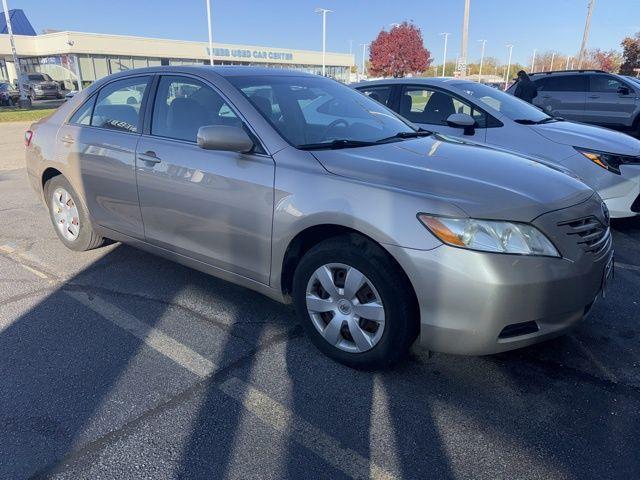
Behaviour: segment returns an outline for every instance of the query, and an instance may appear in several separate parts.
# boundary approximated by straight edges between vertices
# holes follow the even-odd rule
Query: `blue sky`
[[[321,18],[313,12],[317,6],[335,10],[327,18],[327,50],[348,52],[350,39],[359,62],[362,43],[371,41],[382,28],[389,28],[390,23],[411,20],[422,29],[425,45],[439,63],[442,57],[443,43],[439,33],[450,32],[448,57],[453,60],[460,49],[460,35],[464,0],[267,0],[212,0],[214,41],[303,49],[321,50]],[[45,28],[207,41],[205,0],[115,0],[105,1],[83,0],[8,0],[10,8],[23,8],[38,33]],[[471,0],[469,43],[470,61],[480,56],[479,39],[487,39],[486,55],[506,60],[506,43],[514,43],[513,59],[521,63],[528,63],[534,47],[541,51],[554,49],[562,53],[573,54],[579,49],[588,0]],[[605,49],[618,48],[623,37],[640,30],[640,0],[596,0],[594,9],[589,46]]]

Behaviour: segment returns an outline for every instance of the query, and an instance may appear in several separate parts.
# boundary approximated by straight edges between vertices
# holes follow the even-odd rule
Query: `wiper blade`
[[[338,139],[330,142],[313,143],[297,145],[296,148],[303,150],[313,150],[330,149],[353,148],[359,147],[370,146],[374,145],[378,142],[343,139]]]
[[[392,136],[377,140],[376,143],[383,143],[397,139],[401,139],[414,138],[429,136],[433,134],[433,132],[423,129],[419,129],[421,130],[406,132],[400,132]]]
[[[539,124],[537,123],[539,122],[529,119],[517,119],[513,121],[520,124],[529,125]]]
[[[558,121],[563,121],[565,120],[561,117],[550,117],[546,118],[535,123],[539,124],[543,124]]]

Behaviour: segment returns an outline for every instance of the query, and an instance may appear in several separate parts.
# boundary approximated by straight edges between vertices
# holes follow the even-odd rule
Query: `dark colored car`
[[[63,98],[59,83],[53,80],[48,74],[42,73],[26,73],[20,75],[20,82],[30,98],[33,100],[51,98]]]
[[[17,88],[6,82],[0,82],[0,105],[5,106],[10,106],[16,104],[20,98],[20,94]]]
[[[579,70],[577,71],[561,71],[534,73],[529,76],[538,88],[538,95],[532,102],[552,116],[559,116],[567,119],[640,134],[640,85],[626,77],[597,70]],[[506,92],[514,94],[516,86],[515,82]]]

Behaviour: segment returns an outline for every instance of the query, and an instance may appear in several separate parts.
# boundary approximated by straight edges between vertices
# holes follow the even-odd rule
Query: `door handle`
[[[551,98],[551,96],[549,95],[544,95],[541,97],[546,99]]]
[[[592,95],[587,98],[594,99],[600,98],[600,96],[598,95]]]
[[[75,143],[75,141],[72,136],[68,135],[66,135],[62,137],[61,141],[65,144],[67,144],[67,145]]]
[[[153,164],[156,164],[162,161],[161,160],[153,151],[148,151],[143,154],[138,154],[138,159],[145,162]]]

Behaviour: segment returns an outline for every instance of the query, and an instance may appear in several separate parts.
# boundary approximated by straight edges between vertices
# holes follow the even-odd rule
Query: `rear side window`
[[[391,86],[378,86],[374,87],[366,87],[357,89],[370,98],[379,102],[386,106],[390,107],[391,97]]]
[[[96,97],[94,95],[89,99],[79,108],[76,111],[72,116],[69,121],[70,124],[83,125],[90,125],[91,121],[91,117]]]
[[[128,78],[113,82],[105,86],[99,92],[91,121],[92,126],[100,127],[125,132],[139,132],[141,127],[140,122],[140,113],[142,100],[146,92],[150,76]]]
[[[587,92],[587,77],[583,75],[557,75],[555,76],[550,76],[545,79],[541,90],[544,91],[571,92]]]
[[[198,80],[189,77],[173,76],[163,76],[159,82],[154,104],[151,129],[152,135],[181,140],[196,142],[198,129],[203,126],[214,125],[242,126],[242,122],[218,93],[209,86]]]

